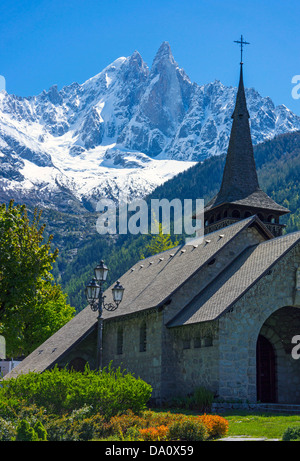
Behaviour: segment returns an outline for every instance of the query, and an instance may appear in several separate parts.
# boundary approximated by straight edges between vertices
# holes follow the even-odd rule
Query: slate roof
[[[273,237],[257,217],[251,217],[233,224],[213,233],[205,235],[204,241],[195,248],[191,245],[180,246],[140,261],[125,273],[119,280],[125,289],[123,300],[118,309],[112,312],[104,310],[103,315],[104,319],[111,319],[136,313],[142,311],[163,306],[175,291],[206,264],[211,259],[241,232],[254,224],[268,238]],[[40,372],[50,367],[76,344],[86,337],[95,328],[97,321],[97,314],[88,306],[47,340],[27,357],[14,369],[5,378],[16,375],[20,372],[36,371]],[[105,291],[106,302],[112,302],[111,288],[114,284]]]
[[[174,318],[168,324],[169,327],[196,323],[214,320],[221,316],[249,290],[259,280],[268,273],[272,266],[296,245],[300,243],[300,231],[291,234],[264,242],[247,249],[202,292]]]

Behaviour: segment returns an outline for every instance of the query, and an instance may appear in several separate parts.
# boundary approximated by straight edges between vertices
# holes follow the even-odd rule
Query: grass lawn
[[[219,413],[218,414],[226,419],[229,423],[228,433],[227,433],[226,437],[233,436],[265,437],[269,439],[281,439],[286,428],[290,426],[300,426],[300,415],[291,415],[284,413],[277,413],[267,412],[263,413],[255,412],[249,412],[241,410],[231,410],[231,411]],[[155,411],[168,411],[176,413],[181,413],[189,415],[193,415],[200,414],[195,411],[190,410],[176,409],[172,408],[167,410],[166,409],[154,410]]]
[[[281,439],[285,429],[289,426],[300,426],[300,415],[295,415],[268,413],[252,413],[240,411],[233,411],[219,414],[229,421],[229,427],[227,436],[235,436],[237,435],[241,436],[264,437],[272,439],[277,438]]]

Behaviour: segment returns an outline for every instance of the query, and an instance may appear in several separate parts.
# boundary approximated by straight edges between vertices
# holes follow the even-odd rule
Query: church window
[[[246,211],[244,214],[245,219],[246,218],[252,216],[251,212],[250,211]]]
[[[190,349],[190,339],[184,339],[183,342],[183,349]]]
[[[201,338],[197,337],[194,339],[194,348],[201,348]]]
[[[218,213],[216,219],[218,222],[221,218],[221,214],[219,213]]]
[[[117,332],[117,354],[119,355],[123,354],[123,328],[119,328]]]
[[[225,219],[228,215],[228,214],[227,210],[225,210],[223,216]]]
[[[203,340],[203,345],[204,347],[208,347],[213,345],[212,338],[210,337],[205,337]]]
[[[213,265],[215,263],[216,259],[217,258],[212,258],[214,259],[211,259],[208,263],[209,266]]]
[[[140,328],[140,352],[145,352],[147,347],[147,329],[146,324],[147,323],[143,322]]]
[[[240,218],[240,214],[239,210],[233,210],[232,215],[233,218]]]
[[[210,223],[214,223],[214,219],[215,221],[214,216],[215,215],[212,215],[209,221]]]

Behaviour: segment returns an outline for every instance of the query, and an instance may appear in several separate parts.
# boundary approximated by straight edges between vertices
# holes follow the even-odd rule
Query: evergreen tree
[[[165,251],[178,245],[179,243],[177,239],[173,242],[171,235],[163,232],[163,228],[161,223],[159,221],[158,226],[159,230],[158,234],[152,234],[150,241],[146,246],[145,249],[145,253],[141,255],[142,258],[146,257]]]

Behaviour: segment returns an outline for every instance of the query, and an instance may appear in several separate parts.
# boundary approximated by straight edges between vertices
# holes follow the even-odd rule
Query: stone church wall
[[[107,365],[112,360],[114,368],[120,366],[121,368],[133,373],[151,385],[153,389],[152,398],[156,399],[160,396],[161,374],[161,366],[162,360],[161,353],[162,349],[161,345],[162,337],[162,312],[152,311],[117,320],[105,322],[103,337],[104,365]],[[122,332],[122,345],[121,342],[121,330]]]
[[[211,322],[204,324],[199,324],[182,327],[170,328],[165,330],[163,346],[162,387],[162,398],[169,399],[172,397],[181,397],[192,393],[198,387],[202,386],[210,390],[215,394],[218,390],[219,371],[218,358],[219,352],[218,341],[217,322]]]
[[[295,307],[292,316],[287,316],[284,310],[285,316],[281,317],[278,313],[281,308],[294,305],[295,281],[297,269],[300,265],[300,247],[296,246],[274,266],[275,267],[253,287],[234,305],[232,310],[219,319],[220,375],[220,386],[219,393],[221,398],[230,401],[243,401],[256,402],[257,398],[256,379],[256,346],[259,333],[266,336],[271,342],[275,350],[277,373],[276,381],[278,398],[278,403],[300,403],[300,367],[296,360],[292,359],[290,345],[293,335],[300,334],[300,309]]]

